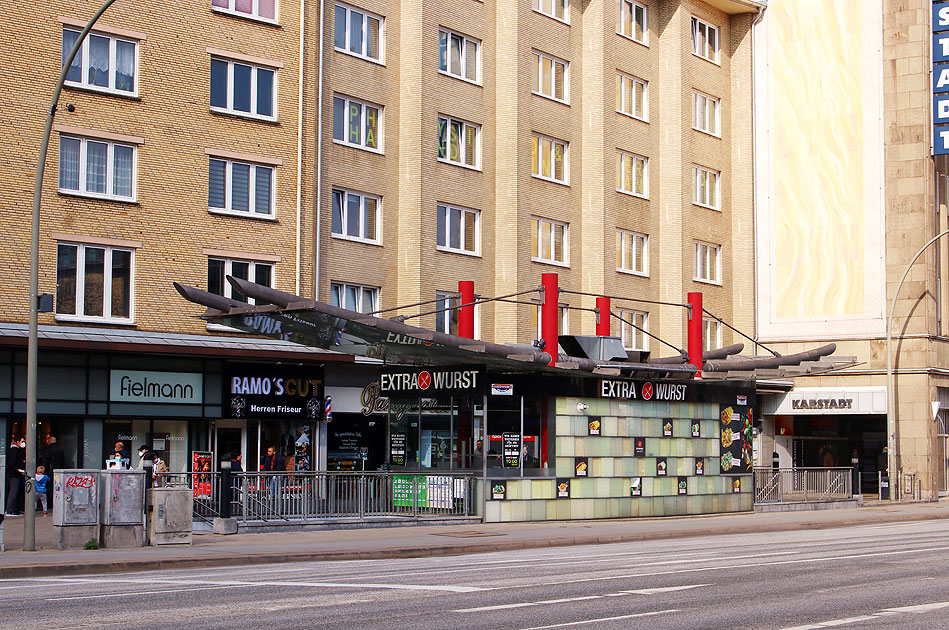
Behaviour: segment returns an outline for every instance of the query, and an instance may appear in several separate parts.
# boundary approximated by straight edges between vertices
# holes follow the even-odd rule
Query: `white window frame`
[[[76,255],[75,301],[76,309],[76,314],[62,314],[56,311],[53,318],[57,321],[76,321],[121,324],[134,324],[135,300],[135,247],[115,247],[106,245],[68,241],[57,241],[57,293],[59,281],[58,274],[59,246],[71,246],[77,248]],[[112,255],[114,251],[130,252],[129,312],[129,318],[106,316],[86,315],[82,312],[85,305],[85,257],[87,248],[104,249],[105,253],[103,265],[104,270],[103,283],[103,296],[102,313],[111,313],[112,291]],[[56,306],[58,310],[58,299]]]
[[[460,307],[453,310],[446,310],[435,314],[436,322],[434,330],[437,332],[444,332],[448,334],[458,335],[458,329],[451,333],[451,315],[460,313]],[[460,293],[456,291],[436,291],[436,295],[435,310],[443,308],[447,306],[460,306]],[[480,304],[474,304],[474,339],[480,339]],[[446,300],[449,304],[440,304],[439,300]],[[475,295],[476,301],[479,296]]]
[[[647,157],[617,149],[617,182],[616,191],[620,193],[645,199],[649,199],[649,160]],[[638,163],[642,163],[642,192],[636,192],[636,167]],[[625,168],[627,160],[631,160],[632,164],[632,182],[627,181],[627,173]]]
[[[253,0],[253,8],[250,14],[235,10],[235,0],[225,0],[229,6],[225,7],[215,5],[212,0],[212,11],[247,19],[273,24],[279,24],[279,0],[274,0],[274,17],[270,18],[259,15],[259,0]]]
[[[333,37],[334,47],[336,51],[374,63],[385,65],[385,17],[341,2],[335,2],[333,16],[334,32]],[[350,31],[351,16],[353,11],[363,15],[363,32],[364,53],[360,53],[350,50]],[[368,26],[371,18],[379,21],[379,58],[374,58],[368,54],[369,40]],[[340,7],[346,11],[345,44],[343,48],[336,46],[335,20],[336,12],[335,7]]]
[[[532,307],[531,316],[531,327],[535,329],[536,339],[542,339],[542,317],[543,305],[539,304]],[[569,306],[564,304],[558,304],[558,317],[559,335],[571,334],[567,331],[569,323]]]
[[[381,232],[382,199],[380,196],[363,193],[339,187],[333,187],[331,191],[331,198],[337,195],[342,195],[340,224],[344,232],[335,232],[332,227],[332,214],[331,217],[331,234],[333,238],[354,241],[374,245],[382,245]],[[360,236],[354,236],[346,233],[345,229],[348,225],[349,197],[359,197],[360,214],[358,219]],[[363,224],[366,213],[366,204],[369,199],[376,201],[374,226],[376,233],[374,237],[361,236],[367,229]],[[331,213],[334,211],[331,204]]]
[[[712,24],[693,15],[691,19],[692,33],[693,54],[698,57],[706,60],[720,66],[721,31],[719,27]],[[709,43],[708,32],[715,32],[715,44],[713,48]],[[705,37],[700,39],[700,31],[705,28]]]
[[[620,114],[646,122],[649,122],[648,100],[648,81],[617,70],[617,90],[616,99],[617,103],[616,110]],[[627,96],[631,93],[627,89],[627,83],[642,86],[642,115],[637,115],[636,110],[637,102],[629,103]],[[634,101],[636,101],[637,90],[634,88],[632,91]]]
[[[720,172],[718,171],[697,165],[693,165],[693,186],[694,190],[693,203],[696,205],[715,210],[720,210],[721,206],[720,187]]]
[[[703,351],[720,349],[722,347],[721,330],[721,321],[710,317],[703,317]]]
[[[384,110],[383,106],[354,98],[338,93],[333,95],[334,103],[334,119],[333,123],[335,131],[335,103],[337,99],[342,100],[346,114],[346,119],[344,123],[344,131],[345,139],[341,140],[335,137],[334,131],[333,143],[339,144],[375,153],[383,154],[384,143]],[[349,109],[351,104],[357,104],[361,106],[359,127],[360,131],[360,143],[350,142],[349,137]],[[369,110],[366,108],[375,108],[378,121],[377,129],[378,133],[376,147],[367,146],[366,122]]]
[[[721,99],[698,91],[693,91],[693,129],[717,137],[721,137]],[[705,114],[700,116],[700,112]]]
[[[532,50],[533,64],[533,76],[532,93],[538,96],[569,105],[570,94],[569,89],[569,62],[565,60],[535,49]],[[545,61],[551,63],[551,94],[543,92],[543,65]],[[563,98],[556,98],[557,87],[556,84],[556,66],[559,64],[563,66],[563,84],[562,88]]]
[[[699,241],[695,241],[694,277],[694,281],[708,284],[721,285],[721,246],[710,243]],[[707,273],[702,276],[702,269]]]
[[[437,250],[474,256],[480,256],[480,247],[481,243],[480,234],[481,227],[479,210],[465,208],[454,204],[436,203],[436,233],[437,227],[442,221],[443,208],[445,217],[444,232],[446,243],[437,242]],[[464,247],[466,236],[465,228],[466,224],[465,217],[470,214],[474,216],[474,250],[469,250]],[[451,222],[452,210],[460,210],[461,218],[458,227],[460,248],[454,248],[450,246],[452,229],[456,226]]]
[[[532,232],[531,261],[565,267],[569,267],[569,223],[549,219],[533,215],[530,219]],[[563,260],[557,260],[555,254],[555,229],[558,225],[563,228],[562,248],[563,252]],[[551,256],[547,258],[543,257],[542,243],[545,230],[548,232]]]
[[[569,142],[533,132],[532,137],[532,177],[546,181],[568,186],[570,181],[569,172],[570,163],[569,158]],[[544,142],[550,142],[550,176],[545,176],[542,169],[543,159],[542,151]],[[562,163],[563,179],[556,179],[556,152],[559,146],[563,156]]]
[[[533,0],[532,5],[533,10],[538,13],[569,25],[569,0]],[[562,9],[563,17],[556,16],[558,6]],[[545,10],[544,4],[549,4],[550,11]]]
[[[75,59],[80,60],[80,81],[66,81],[63,85],[94,91],[134,98],[139,96],[139,71],[140,43],[137,39],[126,37],[121,37],[93,30],[89,32],[83,41]],[[88,82],[90,39],[93,36],[109,39],[109,83],[108,87],[94,85]],[[115,88],[117,64],[117,57],[116,50],[118,41],[134,45],[134,64],[133,91],[126,91]],[[63,31],[69,31],[77,35],[81,34],[81,29],[64,27]],[[64,61],[70,50],[62,50],[62,61]]]
[[[481,85],[482,45],[480,40],[447,28],[439,27],[439,62],[438,73],[476,85]],[[451,52],[451,37],[458,37],[462,42],[462,50],[460,60],[461,74],[452,73]],[[468,49],[471,45],[475,46],[475,79],[467,77],[468,63]],[[445,38],[445,66],[443,69],[440,64],[441,60],[442,38]]]
[[[246,118],[274,122],[278,117],[278,68],[260,64],[256,64],[240,60],[231,59],[223,56],[213,55],[210,62],[218,61],[227,63],[226,107],[210,105],[210,111]],[[250,98],[250,112],[234,109],[234,64],[251,67]],[[272,98],[272,115],[268,116],[256,113],[258,104],[257,99],[257,83],[259,69],[273,73]],[[209,84],[209,99],[210,101],[211,90]]]
[[[648,253],[648,235],[627,230],[617,229],[617,262],[616,271],[623,273],[645,277],[649,276]],[[635,265],[638,250],[642,268],[636,270]],[[633,264],[629,267],[625,266],[626,260],[631,260]]]
[[[646,6],[634,0],[620,0],[617,15],[618,22],[617,27],[617,34],[638,43],[648,47],[648,10]],[[636,23],[636,13],[641,11],[642,15],[642,39],[636,39],[635,29],[631,32],[627,32],[627,29]]]
[[[481,125],[444,115],[438,115],[437,161],[475,170],[481,170]],[[460,160],[452,160],[450,135],[453,124],[461,125],[462,132],[458,142]],[[466,131],[469,127],[475,129],[474,164],[469,164],[464,160],[467,153],[467,139],[468,135]],[[445,157],[438,155],[441,150],[441,135],[440,130],[443,123],[446,130],[445,143]]]
[[[231,299],[241,299],[234,297],[233,288],[230,283],[226,280],[227,276],[232,275],[233,262],[248,264],[248,276],[247,280],[255,283],[256,273],[257,266],[263,266],[270,267],[270,283],[269,287],[273,288],[275,279],[276,267],[275,262],[253,260],[244,258],[232,258],[220,256],[208,255],[208,261],[217,260],[225,262],[223,285],[223,297]],[[247,297],[247,305],[256,305],[255,299]],[[232,328],[227,326],[219,325],[224,329],[232,330]],[[208,283],[208,289],[210,292],[210,287]],[[209,323],[209,327],[213,325]]]
[[[276,220],[275,211],[276,185],[276,167],[272,165],[260,164],[239,160],[233,160],[211,155],[209,159],[209,180],[208,184],[210,190],[210,162],[215,161],[225,163],[225,208],[215,207],[209,205],[207,209],[210,213],[269,220]],[[250,170],[248,190],[248,211],[232,209],[233,168],[235,164],[249,166]],[[256,176],[258,168],[271,170],[271,184],[269,208],[267,213],[256,212]]]
[[[85,197],[132,203],[137,203],[137,160],[138,148],[136,144],[109,141],[101,138],[61,134],[60,139],[58,192],[65,195]],[[86,192],[87,178],[87,150],[89,142],[107,144],[107,160],[106,193]],[[131,196],[127,197],[114,194],[108,191],[114,190],[115,167],[114,156],[116,146],[131,148],[132,152]],[[79,176],[78,189],[63,188],[61,179],[62,159],[62,143],[64,139],[80,141],[79,158]]]
[[[380,288],[344,282],[331,282],[331,304],[332,302],[332,295],[335,288],[339,302],[339,308],[348,308],[342,304],[347,289],[352,288],[356,290],[358,306],[362,304],[363,300],[363,292],[369,292],[373,297],[372,312],[378,311],[380,307]],[[362,312],[357,309],[347,309],[357,312]]]
[[[621,338],[624,349],[645,352],[649,351],[649,338],[646,332],[648,332],[649,314],[643,311],[627,310],[620,310],[619,315],[624,321],[620,321],[621,331]],[[643,330],[638,330],[626,322],[630,321]]]

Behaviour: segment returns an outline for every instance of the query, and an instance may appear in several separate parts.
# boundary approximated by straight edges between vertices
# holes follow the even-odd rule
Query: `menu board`
[[[746,404],[738,404],[742,402],[747,403],[747,398],[743,396],[736,398],[736,403],[732,405],[720,405],[720,438],[721,474],[750,474],[753,460],[752,443],[753,410]]]
[[[590,416],[588,419],[588,435],[593,436],[597,436],[601,435],[601,424],[602,424],[600,416]]]
[[[503,463],[503,468],[520,468],[521,443],[521,438],[519,433],[502,433]]]
[[[662,427],[663,431],[663,437],[673,437],[673,418],[664,418]]]
[[[405,450],[406,440],[406,433],[392,433],[390,436],[390,457],[391,465],[402,466],[406,464]]]
[[[556,484],[555,489],[557,498],[570,498],[570,478],[556,478]]]
[[[575,458],[575,476],[580,477],[584,477],[588,476],[589,468],[588,458],[584,457],[582,458]]]
[[[636,437],[634,443],[634,457],[645,457],[645,437]]]
[[[657,458],[657,476],[667,476],[667,472],[668,466],[666,458]]]

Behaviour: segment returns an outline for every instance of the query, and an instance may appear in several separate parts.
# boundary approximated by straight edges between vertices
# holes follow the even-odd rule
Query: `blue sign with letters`
[[[932,9],[932,31],[934,32],[949,31],[949,2],[934,2]]]
[[[932,35],[932,87],[933,149],[933,155],[949,155],[949,1],[933,2],[931,18]]]

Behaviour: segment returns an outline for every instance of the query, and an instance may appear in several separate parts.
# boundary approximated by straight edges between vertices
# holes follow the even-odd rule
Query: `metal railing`
[[[808,502],[835,501],[853,498],[853,468],[754,468],[753,473],[754,477],[755,503]]]
[[[243,522],[293,523],[336,518],[362,519],[382,517],[475,516],[477,511],[475,496],[475,477],[471,475],[374,472],[259,472],[255,473],[232,473],[231,478],[231,515]],[[205,521],[221,514],[221,473],[171,473],[159,475],[165,486],[190,486],[194,494],[194,517]]]

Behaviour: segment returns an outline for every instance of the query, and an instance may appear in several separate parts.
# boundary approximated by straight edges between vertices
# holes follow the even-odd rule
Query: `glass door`
[[[250,464],[252,471],[257,468],[247,461],[247,439],[246,422],[242,420],[218,420],[216,424],[214,447],[215,460],[218,464],[226,459],[235,460],[240,454],[241,468],[245,472]]]

